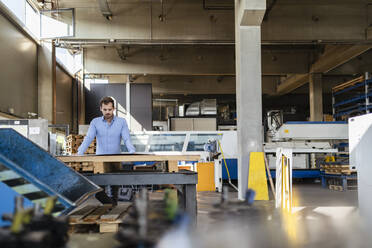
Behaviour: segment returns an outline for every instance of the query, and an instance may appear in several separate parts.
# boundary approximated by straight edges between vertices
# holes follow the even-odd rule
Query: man
[[[91,122],[87,134],[82,143],[78,149],[78,155],[83,155],[96,136],[96,145],[97,143],[96,152],[97,155],[108,154],[119,154],[121,151],[121,139],[123,139],[127,149],[130,153],[134,153],[135,149],[131,142],[129,130],[125,119],[113,115],[115,109],[114,104],[114,100],[110,97],[104,97],[100,102],[100,110],[104,116],[95,118]]]
[[[82,143],[78,149],[78,155],[83,155],[96,136],[96,145],[97,143],[96,152],[97,155],[110,154],[119,154],[121,151],[121,140],[122,138],[129,153],[134,153],[135,149],[131,142],[129,130],[125,119],[113,115],[115,109],[114,104],[114,100],[110,97],[104,97],[100,102],[100,110],[104,116],[95,118],[91,122],[87,134]],[[119,199],[131,199],[131,190],[125,189],[127,188],[122,188],[119,195]],[[109,196],[113,196],[113,197],[116,202],[118,191],[117,193],[118,188],[114,186],[112,191],[110,186],[106,186],[106,192]]]

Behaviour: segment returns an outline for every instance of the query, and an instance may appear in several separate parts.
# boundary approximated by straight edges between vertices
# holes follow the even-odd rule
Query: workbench
[[[129,171],[112,173],[92,174],[94,173],[84,174],[87,178],[96,184],[101,186],[110,185],[173,185],[177,188],[179,204],[180,209],[189,214],[190,218],[196,223],[197,206],[196,193],[196,186],[198,179],[197,173],[195,172],[184,170],[176,172],[170,172],[150,171],[146,172],[134,171]],[[200,155],[177,155],[141,154],[122,154],[118,155],[98,155],[76,156],[61,156],[57,158],[66,163],[69,162],[135,162],[158,161],[196,161],[200,160]]]
[[[135,162],[158,161],[196,161],[200,160],[200,155],[191,155],[175,154],[143,153],[123,153],[125,154],[101,155],[88,155],[80,156],[76,155],[68,156],[58,156],[57,158],[64,162]]]

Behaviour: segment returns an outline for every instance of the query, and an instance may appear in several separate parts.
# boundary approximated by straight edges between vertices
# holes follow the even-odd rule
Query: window
[[[186,134],[153,134],[151,138],[150,148],[149,150],[150,152],[165,151],[175,151],[182,152],[183,146],[186,136]]]
[[[24,0],[1,0],[10,11],[23,23],[25,23],[25,7],[26,1]]]
[[[13,13],[20,23],[19,24],[24,27],[38,39],[43,38],[47,39],[49,38],[74,37],[74,9],[45,10],[40,12],[32,7],[27,0],[0,0],[0,2],[12,13]]]
[[[86,83],[93,84],[108,84],[108,79],[98,78],[86,78],[85,81]]]
[[[47,38],[70,37],[74,36],[74,9],[57,9],[59,10],[54,10],[42,11],[40,17],[41,15],[41,38],[47,39]]]
[[[65,67],[71,74],[75,74],[76,73],[81,69],[82,69],[82,57],[81,53],[77,54],[72,54],[68,49],[57,47],[56,50],[56,55],[57,61]]]
[[[204,145],[208,143],[209,140],[220,140],[222,139],[222,135],[217,134],[213,133],[209,133],[207,134],[192,134],[190,135],[190,139],[187,147],[187,151],[204,151]]]
[[[40,19],[39,12],[32,7],[28,2],[26,2],[25,17],[25,24],[29,31],[38,38],[40,37]]]
[[[9,10],[12,14],[13,13],[20,22],[19,24],[24,27],[34,36],[39,39],[40,35],[40,15],[38,10],[33,8],[26,0],[0,0]]]

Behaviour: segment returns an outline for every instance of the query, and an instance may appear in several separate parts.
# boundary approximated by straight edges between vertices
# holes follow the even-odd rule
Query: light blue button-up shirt
[[[78,149],[78,155],[83,155],[96,136],[96,155],[107,154],[120,154],[121,150],[121,139],[123,139],[128,151],[131,153],[135,153],[135,149],[131,142],[129,130],[125,119],[120,117],[114,116],[110,124],[102,117],[93,118],[90,124],[87,134],[83,142]]]

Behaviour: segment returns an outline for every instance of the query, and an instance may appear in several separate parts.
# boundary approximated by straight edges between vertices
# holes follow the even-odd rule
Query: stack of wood
[[[329,188],[331,190],[340,191],[344,191],[343,187],[340,185],[331,185],[330,183]]]
[[[69,214],[70,232],[79,232],[92,231],[92,228],[99,228],[99,232],[103,233],[110,232],[118,232],[119,226],[128,215],[129,214],[129,210],[132,206],[132,203],[128,202],[129,203],[122,203],[116,206],[108,205],[98,206],[88,205],[80,209]]]
[[[65,164],[78,172],[82,172],[98,174],[105,173],[113,172],[117,172],[121,170],[121,163],[119,162],[68,162]]]
[[[85,136],[83,135],[69,135],[68,137],[67,135],[66,147],[66,151],[68,155],[77,154],[79,146],[80,146],[83,141]],[[94,139],[86,151],[85,154],[95,154],[96,152],[96,139]]]
[[[94,172],[94,166],[93,162],[71,162],[66,164],[73,169],[78,172]]]
[[[323,121],[326,122],[330,122],[334,121],[333,116],[328,114],[324,114],[323,117]]]
[[[352,171],[350,169],[350,165],[348,164],[339,163],[335,162],[329,162],[331,163],[326,163],[322,165],[321,166],[321,171],[323,171],[327,174],[344,175],[351,175]]]

